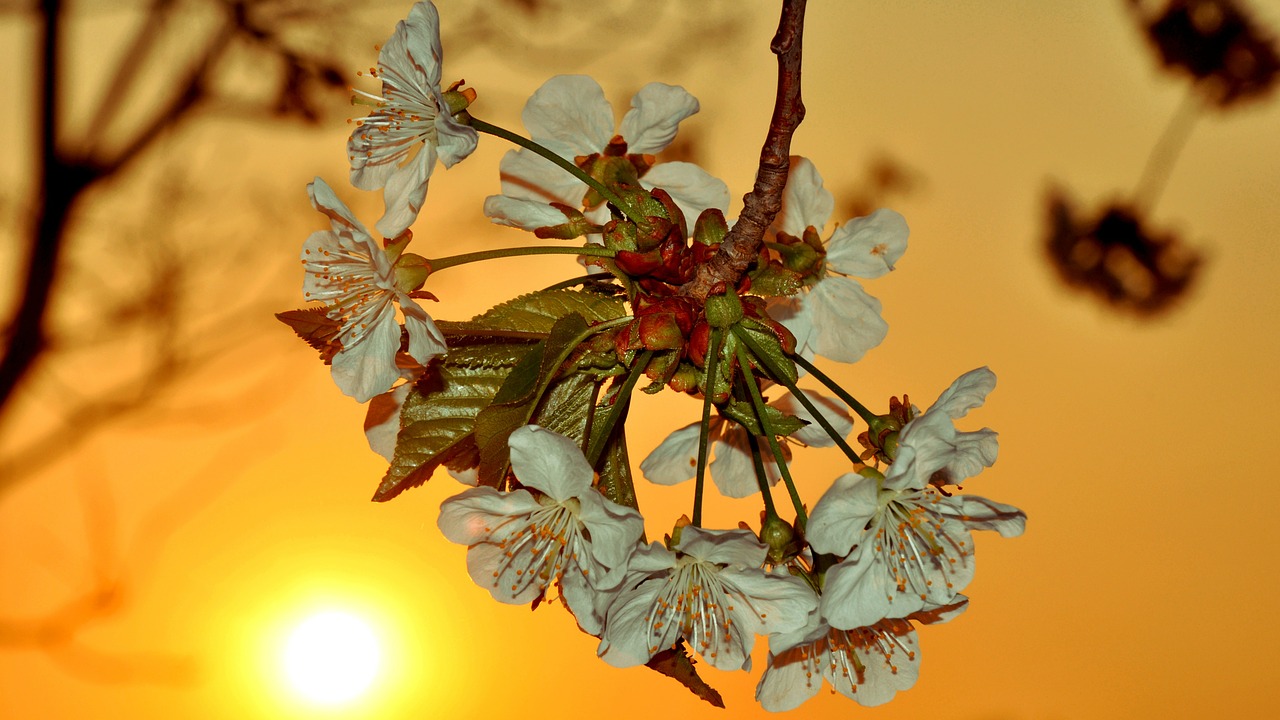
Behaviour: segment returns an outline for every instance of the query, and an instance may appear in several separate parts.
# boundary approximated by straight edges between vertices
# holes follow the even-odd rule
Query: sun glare
[[[338,611],[326,611],[314,614],[299,623],[288,638],[282,657],[285,674],[295,691],[310,702],[328,705],[343,703],[355,699],[367,690],[377,675],[381,658],[378,640],[367,622],[349,613]]]

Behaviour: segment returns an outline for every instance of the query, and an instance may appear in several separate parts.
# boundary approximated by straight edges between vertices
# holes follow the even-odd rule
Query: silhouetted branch
[[[791,138],[804,118],[805,110],[801,95],[801,57],[804,15],[806,0],[784,0],[779,26],[770,47],[778,58],[778,82],[774,109],[768,133],[762,149],[756,180],[752,191],[744,197],[744,208],[737,222],[727,235],[716,254],[706,263],[699,266],[695,278],[681,288],[681,294],[704,300],[718,284],[734,287],[747,268],[758,257],[765,233],[780,210],[789,169]]]

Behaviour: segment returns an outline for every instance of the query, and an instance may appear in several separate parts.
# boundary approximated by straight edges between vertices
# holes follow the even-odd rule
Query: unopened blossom
[[[522,117],[531,139],[572,163],[576,158],[602,153],[616,134],[626,142],[627,153],[649,155],[659,153],[671,144],[681,121],[699,111],[698,101],[683,88],[654,82],[645,86],[632,98],[632,105],[615,132],[613,109],[596,80],[584,75],[559,75],[545,82],[526,103]],[[566,222],[566,217],[549,205],[556,202],[574,208],[583,208],[587,185],[551,162],[527,150],[509,151],[500,163],[502,194],[485,199],[484,212],[496,223],[531,230]],[[661,188],[668,192],[690,224],[706,208],[728,209],[729,195],[727,185],[690,162],[667,162],[654,165],[638,178],[645,189]],[[587,215],[595,222],[607,221],[608,211],[602,207]]]
[[[746,497],[760,491],[751,455],[747,431],[740,424],[713,415],[708,428],[709,455],[712,459],[707,467],[712,479],[723,496],[734,498]],[[700,428],[700,423],[693,423],[675,431],[662,441],[639,466],[647,480],[662,485],[674,485],[694,478],[696,474]],[[795,399],[790,392],[770,404],[785,413],[810,423],[787,437],[812,447],[828,447],[836,444],[804,405]],[[834,400],[815,392],[804,390],[805,394],[842,438],[852,430],[852,419]],[[780,477],[776,461],[765,447],[762,457],[770,484],[776,484]]]
[[[400,21],[390,39],[380,50],[375,76],[382,80],[382,96],[377,96],[357,90],[358,95],[375,106],[374,111],[361,121],[348,142],[352,185],[365,190],[384,188],[385,213],[375,226],[381,234],[393,238],[411,225],[420,212],[437,159],[450,167],[470,155],[479,141],[476,130],[456,120],[441,87],[441,48],[438,11],[430,1],[414,4],[406,20]]]
[[[447,350],[444,338],[430,317],[409,295],[412,290],[398,281],[394,259],[373,238],[323,180],[317,178],[307,187],[313,206],[330,218],[331,230],[315,232],[305,241],[301,255],[305,272],[303,287],[305,300],[323,302],[328,317],[340,324],[339,340],[343,348],[332,357],[332,377],[343,392],[362,403],[387,390],[401,377],[396,358],[401,346],[401,327],[394,308],[399,304],[408,338],[408,355],[422,366]]]
[[[972,530],[994,530],[1006,537],[1022,534],[1026,515],[1016,508],[973,495],[953,495],[943,491],[942,486],[971,476],[995,461],[995,432],[986,429],[972,433],[958,433],[951,422],[981,404],[994,384],[994,375],[984,367],[961,376],[930,409],[904,426],[896,458],[884,475],[870,469],[841,476],[815,505],[807,527],[807,538],[815,552],[835,555],[843,560],[828,570],[821,603],[822,614],[833,627],[848,629],[870,625],[885,617],[902,617],[930,605],[949,605],[971,580],[974,572]]]
[[[770,314],[795,334],[798,352],[807,356],[818,355],[842,362],[855,362],[884,339],[888,327],[881,315],[881,303],[866,292],[855,278],[874,279],[889,273],[907,248],[908,228],[904,218],[893,210],[879,209],[868,216],[853,219],[835,228],[825,241],[826,255],[815,282],[799,295],[770,304]],[[830,219],[834,206],[833,195],[823,187],[821,175],[807,158],[793,157],[781,211],[774,227],[775,231],[801,238],[810,227],[821,236]]]
[[[651,657],[683,640],[711,666],[725,670],[748,669],[755,636],[795,630],[803,626],[817,601],[805,582],[778,570],[767,572],[761,569],[768,550],[750,530],[714,531],[686,525],[673,552],[657,542],[636,552],[632,559],[628,582],[610,607],[597,654],[616,668],[645,664]]]
[[[757,687],[756,698],[766,710],[778,712],[794,709],[818,693],[824,680],[835,690],[863,706],[876,706],[890,701],[896,693],[911,688],[918,678],[920,658],[916,633],[912,623],[929,624],[945,622],[960,614],[967,606],[967,598],[959,596],[947,606],[913,612],[903,618],[886,618],[867,626],[844,630],[830,627],[817,612],[811,614],[808,625],[797,631],[771,636],[768,665]]]
[[[576,442],[532,424],[515,430],[509,438],[511,469],[525,489],[505,493],[490,487],[475,487],[443,502],[438,523],[443,534],[451,541],[469,546],[467,561],[469,575],[498,601],[511,604],[530,603],[556,586],[564,603],[587,633],[599,635],[608,598],[619,590],[629,561],[643,532],[643,521],[638,511],[612,503],[592,487],[593,473]]]

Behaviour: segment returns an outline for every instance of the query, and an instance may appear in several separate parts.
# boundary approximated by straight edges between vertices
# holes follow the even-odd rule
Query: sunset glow
[[[296,626],[287,641],[282,656],[284,673],[294,691],[312,703],[330,705],[348,702],[364,694],[376,678],[380,666],[381,650],[378,640],[367,622],[349,613],[338,611],[326,611],[311,615]]]

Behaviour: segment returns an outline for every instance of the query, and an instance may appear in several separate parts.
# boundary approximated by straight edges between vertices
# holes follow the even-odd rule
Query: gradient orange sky
[[[1190,298],[1167,316],[1143,323],[1062,288],[1040,252],[1044,189],[1053,178],[1089,205],[1122,195],[1135,183],[1148,152],[1185,93],[1185,85],[1159,74],[1119,2],[1108,0],[955,2],[811,2],[805,41],[805,120],[792,149],[812,158],[837,196],[858,184],[868,161],[885,150],[924,176],[922,187],[893,205],[911,224],[910,248],[893,274],[865,285],[883,303],[889,338],[856,366],[825,366],[873,410],[905,391],[923,407],[963,371],[989,364],[999,387],[966,422],[1000,431],[1001,458],[965,489],[1024,508],[1030,519],[1025,537],[981,536],[970,610],[952,623],[921,630],[921,680],[887,706],[868,711],[824,690],[794,716],[982,720],[1262,717],[1272,706],[1279,564],[1270,554],[1280,534],[1269,514],[1280,502],[1270,451],[1280,393],[1280,244],[1280,101],[1205,118],[1197,125],[1154,214],[1156,225],[1180,230],[1208,253],[1209,264]],[[242,328],[253,339],[208,370],[202,385],[166,404],[204,406],[223,394],[241,403],[212,416],[132,422],[103,433],[0,501],[0,606],[5,618],[40,614],[87,587],[100,542],[86,541],[85,497],[109,498],[108,537],[132,582],[117,614],[82,635],[84,645],[106,653],[163,655],[191,671],[175,684],[89,682],[42,651],[0,649],[0,718],[211,718],[764,717],[751,697],[766,656],[759,641],[753,674],[700,669],[730,708],[719,712],[648,669],[611,669],[561,609],[501,606],[467,578],[464,548],[447,543],[434,527],[440,501],[461,489],[444,475],[386,505],[367,502],[386,466],[364,443],[361,408],[338,392],[312,352],[266,314]],[[508,63],[489,49],[456,53],[449,45],[450,1],[442,0],[446,79],[463,77],[480,92],[476,115],[517,130],[523,98],[557,72],[588,72],[600,79],[620,116],[632,92],[649,79],[685,85],[703,108],[682,127],[703,140],[705,168],[728,183],[736,202],[748,188],[772,103],[774,3],[753,3],[739,40],[719,54],[657,73],[648,68],[645,45],[572,67]],[[307,233],[324,225],[307,204],[304,185],[320,174],[371,224],[381,199],[345,186],[346,108],[336,101],[318,130],[211,119],[165,146],[232,190],[209,206],[210,216],[268,250],[266,298],[278,311],[300,305],[296,253]],[[310,610],[329,606],[367,614],[386,644],[386,670],[363,702],[340,711],[309,710],[290,696],[273,661],[287,631]],[[436,176],[415,233],[418,253],[442,255],[524,242],[518,231],[491,227],[480,215],[481,198],[496,191],[502,142],[485,137],[473,158]],[[571,258],[553,257],[452,269],[430,279],[437,318],[463,319],[504,298],[579,273]],[[634,461],[700,411],[688,398],[641,396],[628,426]],[[690,509],[692,489],[639,487],[651,537]],[[838,451],[801,452],[796,471],[810,504],[844,467]],[[8,68],[29,66],[30,24],[18,15],[0,23],[0,56]],[[758,515],[755,500],[715,501],[706,522],[726,527]],[[23,192],[22,140],[8,141],[19,150],[2,165],[5,191]],[[138,184],[105,191],[99,208],[135,206]],[[288,203],[262,212],[241,190],[266,187]],[[209,297],[239,297],[242,278],[230,275],[203,290]],[[379,5],[369,24],[389,30],[407,3]],[[7,97],[29,98],[29,72],[6,79]],[[12,106],[0,132],[13,139],[29,131]],[[1276,5],[1253,2],[1271,28],[1280,28]]]

